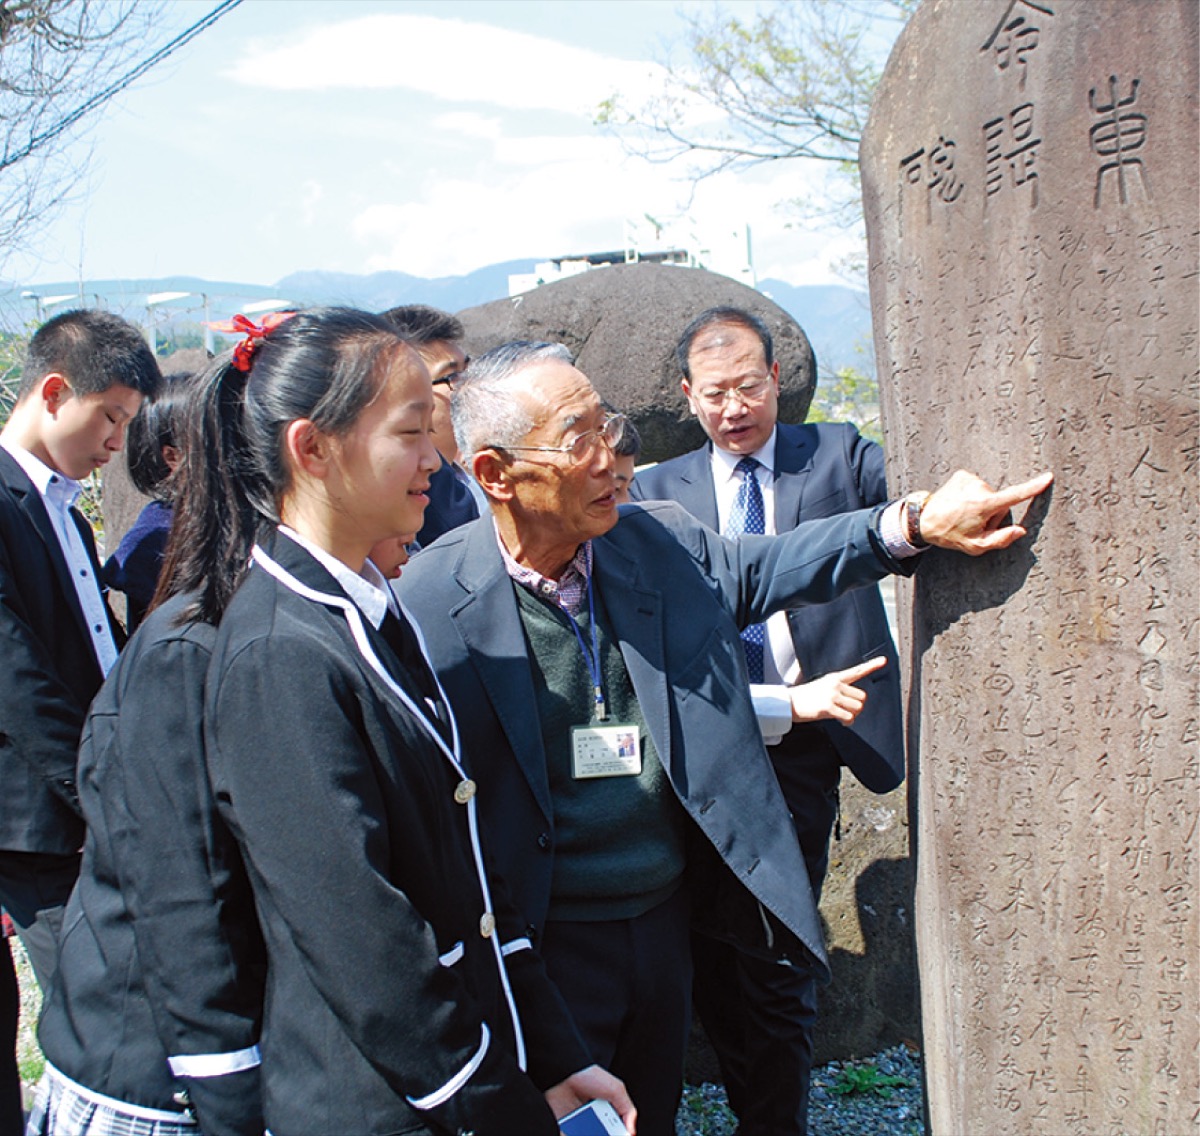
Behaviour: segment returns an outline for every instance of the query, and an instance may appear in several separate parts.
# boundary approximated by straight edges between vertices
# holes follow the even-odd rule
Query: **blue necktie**
[[[736,538],[743,534],[763,534],[765,530],[764,502],[761,489],[755,472],[760,463],[752,457],[743,457],[737,464],[735,471],[742,479],[726,527],[725,536]],[[764,682],[764,658],[765,624],[752,624],[743,629],[741,633],[751,683],[760,683]]]

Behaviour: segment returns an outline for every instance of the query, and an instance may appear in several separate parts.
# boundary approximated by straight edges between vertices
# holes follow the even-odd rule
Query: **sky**
[[[655,165],[625,153],[620,140],[593,123],[597,106],[615,90],[634,95],[655,82],[656,68],[682,30],[681,12],[711,6],[710,0],[247,0],[138,83],[90,125],[82,148],[93,154],[87,175],[31,252],[8,256],[0,274],[27,286],[53,281],[184,275],[270,285],[292,272],[315,269],[359,274],[391,269],[426,277],[459,275],[495,262],[621,248],[625,221],[648,213],[663,221],[687,215],[702,235],[750,226],[756,275],[798,284],[843,283],[832,268],[855,245],[853,235],[799,226],[780,202],[819,189],[824,172],[796,162],[708,179],[694,189],[681,167]],[[177,0],[163,32],[181,30],[209,10],[216,0]],[[722,7],[745,17],[754,4],[733,2]]]

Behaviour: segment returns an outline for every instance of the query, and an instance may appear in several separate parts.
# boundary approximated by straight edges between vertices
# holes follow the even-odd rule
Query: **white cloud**
[[[732,248],[731,232],[751,226],[756,275],[797,284],[843,283],[832,267],[853,247],[854,238],[796,225],[778,202],[803,192],[819,174],[806,174],[801,167],[721,174],[702,181],[693,194],[687,181],[665,177],[663,169],[625,156],[614,138],[591,134],[492,138],[489,157],[479,164],[483,172],[430,174],[401,200],[378,200],[356,212],[350,224],[351,239],[362,251],[362,271],[397,270],[434,277],[468,272],[483,265],[511,259],[554,256],[622,248],[626,221],[650,214],[666,225],[672,241],[690,232],[700,245],[715,250]]]
[[[605,140],[595,139],[590,149],[573,140],[568,158],[546,150],[539,165],[505,170],[497,165],[486,179],[456,178],[430,179],[415,199],[403,202],[378,202],[360,211],[351,224],[352,236],[366,252],[365,272],[394,268],[419,275],[440,276],[466,272],[483,265],[509,259],[554,256],[622,246],[624,218],[659,208],[665,203],[661,183],[654,171],[638,167],[624,168]]]
[[[301,222],[305,227],[310,227],[317,221],[317,207],[325,195],[321,184],[311,179],[303,182],[301,198]]]
[[[638,100],[655,85],[659,70],[655,64],[617,59],[536,36],[463,20],[390,12],[312,28],[284,46],[255,45],[228,73],[231,78],[248,85],[288,91],[346,89],[408,89],[456,102],[479,102],[512,109],[564,111],[591,116],[601,101],[616,88]]]
[[[435,117],[431,120],[432,134],[450,133],[476,139],[493,140],[500,139],[502,132],[501,120],[493,116],[486,116],[470,112],[463,111],[446,113]]]

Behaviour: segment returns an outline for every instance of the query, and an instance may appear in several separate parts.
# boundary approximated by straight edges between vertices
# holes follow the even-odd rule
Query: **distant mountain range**
[[[40,315],[69,307],[66,301],[46,307],[48,301],[82,294],[85,303],[99,302],[139,323],[147,321],[147,296],[173,292],[188,293],[186,297],[161,303],[155,310],[158,326],[196,324],[205,319],[225,319],[254,302],[285,300],[301,304],[343,304],[376,311],[406,303],[427,303],[453,312],[508,296],[508,275],[533,272],[537,261],[529,258],[490,265],[464,275],[429,279],[395,271],[358,275],[313,270],[294,273],[269,286],[178,276],[159,278],[46,283],[35,286],[0,285],[0,327],[15,331]],[[760,281],[759,289],[792,315],[810,337],[822,372],[850,365],[871,374],[875,363],[870,348],[870,315],[867,293],[842,286],[794,286],[773,278]]]

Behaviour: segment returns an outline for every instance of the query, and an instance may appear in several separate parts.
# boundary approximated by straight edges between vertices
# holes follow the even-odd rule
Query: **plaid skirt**
[[[48,1064],[34,1104],[28,1116],[25,1136],[199,1136],[199,1126],[189,1113],[173,1113],[141,1107],[103,1096],[75,1083]]]

